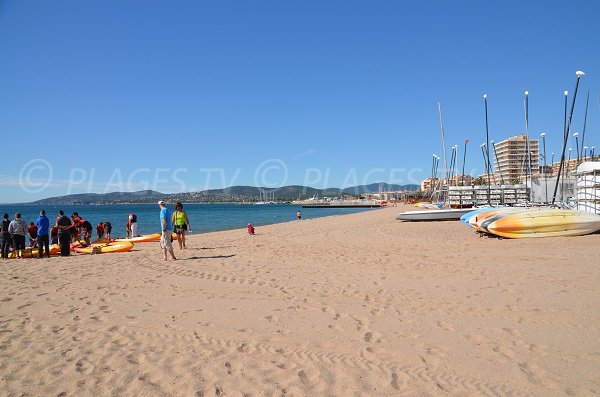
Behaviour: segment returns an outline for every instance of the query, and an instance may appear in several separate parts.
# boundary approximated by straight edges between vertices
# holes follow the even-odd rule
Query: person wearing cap
[[[170,210],[166,206],[165,201],[161,200],[157,202],[160,208],[160,215],[161,231],[162,231],[160,243],[161,248],[163,252],[164,261],[168,261],[167,252],[168,251],[173,260],[176,260],[173,249],[172,244],[172,228],[171,223],[172,215]]]

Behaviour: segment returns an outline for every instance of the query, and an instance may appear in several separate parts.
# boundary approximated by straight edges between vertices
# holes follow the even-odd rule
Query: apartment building
[[[496,153],[494,164],[494,172],[497,182],[501,180],[505,183],[517,183],[523,175],[527,173],[537,176],[539,172],[539,163],[540,159],[539,150],[539,140],[535,139],[529,139],[530,169],[528,173],[529,162],[527,159],[527,140],[525,135],[520,135],[511,137],[502,141],[495,143]]]

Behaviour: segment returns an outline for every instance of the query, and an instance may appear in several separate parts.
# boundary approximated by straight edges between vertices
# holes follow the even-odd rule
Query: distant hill
[[[132,200],[147,199],[163,197],[166,194],[150,190],[141,190],[143,191],[131,192],[115,192],[100,194],[102,193],[89,193],[52,197],[39,200],[33,202],[30,204],[51,205],[55,205],[59,204],[63,205],[68,204],[94,204],[106,202],[116,202]]]
[[[279,201],[289,201],[314,197],[333,197],[345,195],[358,195],[366,193],[376,193],[383,191],[417,190],[419,185],[392,185],[385,183],[375,183],[367,185],[363,185],[342,189],[336,188],[318,189],[310,187],[295,185],[278,188],[262,188],[250,186],[234,186],[222,189],[215,189],[198,192],[172,193],[164,193],[148,190],[134,192],[90,193],[52,197],[29,203],[39,205],[101,204],[130,203],[155,203],[158,199],[163,199],[169,202],[180,201],[188,203],[227,202],[239,202],[256,201],[273,191],[275,199]]]

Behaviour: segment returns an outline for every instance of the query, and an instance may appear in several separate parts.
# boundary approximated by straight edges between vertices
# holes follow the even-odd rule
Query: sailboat
[[[438,209],[434,209],[418,211],[410,211],[399,214],[396,219],[404,221],[431,221],[454,220],[459,220],[464,215],[473,210],[470,208],[455,209],[447,208],[440,208]],[[446,157],[445,132],[443,124],[441,104],[441,101],[438,101],[438,107],[442,139],[443,157],[445,177],[447,182],[447,186],[443,198],[443,206],[445,206],[448,199],[448,192],[450,181]],[[453,149],[453,156],[456,156],[456,145]],[[443,191],[443,181],[441,188]],[[433,155],[435,159],[437,156]]]

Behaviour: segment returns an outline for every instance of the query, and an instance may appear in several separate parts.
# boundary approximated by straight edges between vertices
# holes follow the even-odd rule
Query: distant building
[[[468,175],[458,175],[451,178],[450,179],[450,186],[470,186],[473,182],[474,178],[472,176]]]
[[[469,175],[465,175],[461,176],[455,176],[450,179],[449,186],[470,186],[474,182],[474,178]],[[432,178],[427,178],[422,180],[420,186],[422,191],[427,191],[432,190]],[[446,178],[436,178],[434,184],[436,189],[448,186]]]
[[[435,185],[435,188],[440,188],[441,183],[441,179],[437,178],[434,179],[430,178],[425,178],[427,179],[422,180],[420,185],[421,191],[428,191],[432,190],[433,185]]]
[[[530,175],[539,173],[539,140],[535,139],[529,139],[529,145],[530,161],[528,161],[526,152],[527,146],[527,140],[525,135],[514,136],[500,142],[495,143],[496,154],[494,164],[494,172],[497,183],[511,184],[518,181],[526,174]],[[530,165],[530,172],[528,167]]]

